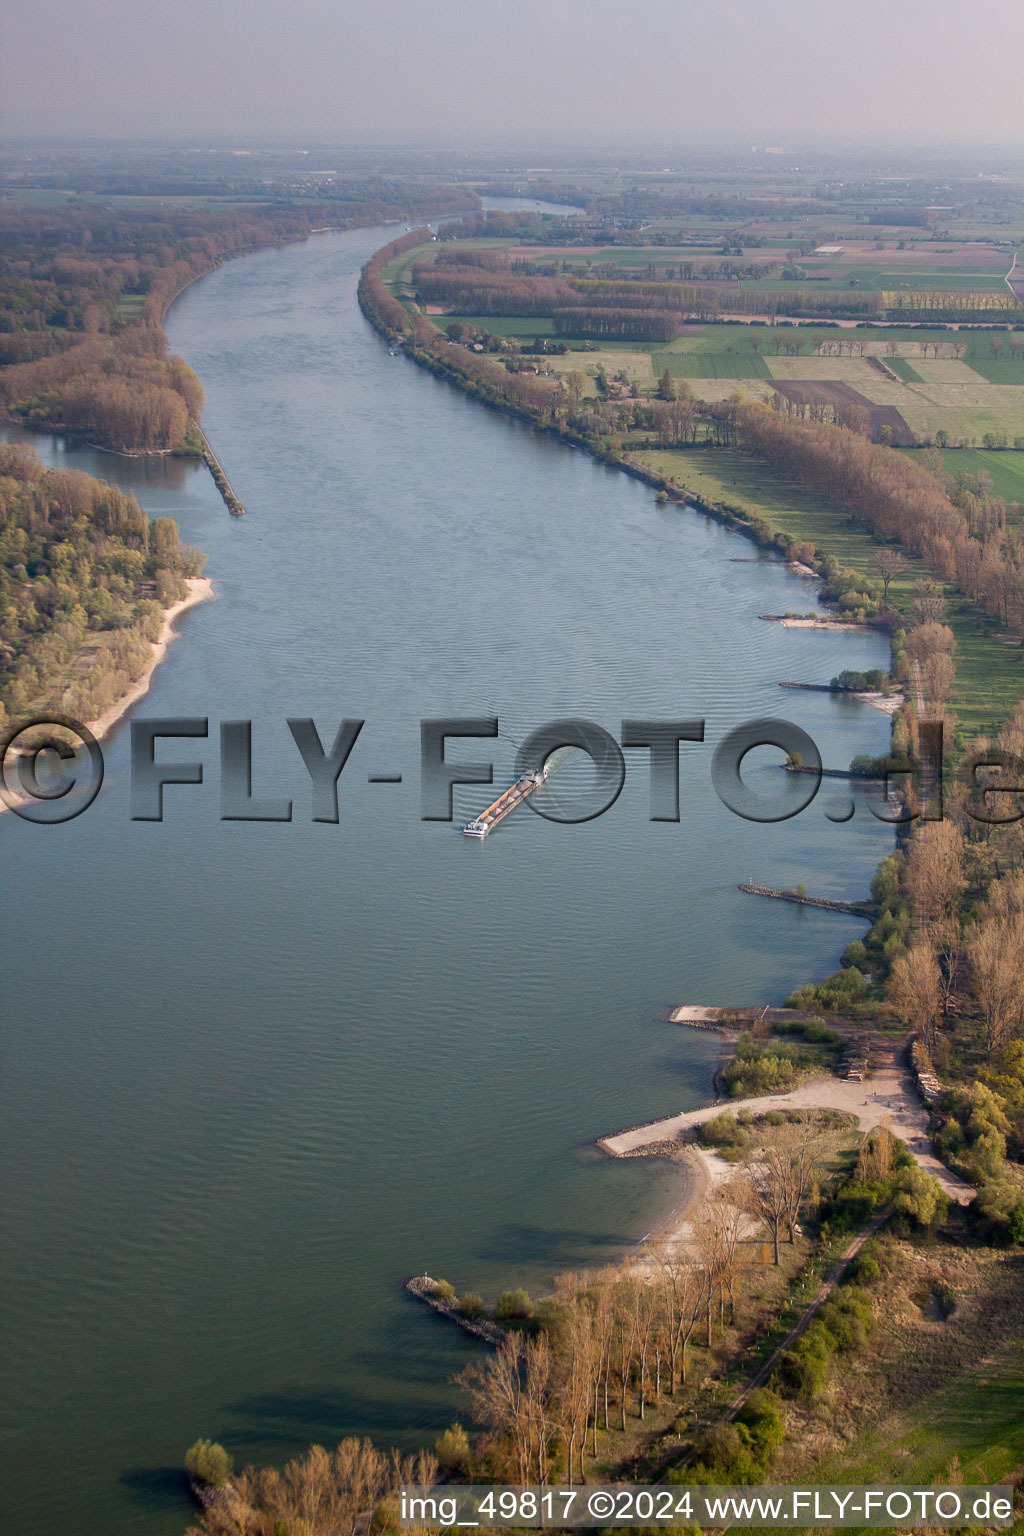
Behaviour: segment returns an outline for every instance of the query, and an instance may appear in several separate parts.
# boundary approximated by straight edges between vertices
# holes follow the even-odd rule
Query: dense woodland
[[[272,203],[232,209],[187,207],[132,211],[85,200],[60,207],[6,208],[0,214],[0,366],[0,410],[31,425],[67,428],[120,452],[199,451],[200,443],[188,429],[199,422],[204,397],[197,378],[180,358],[169,357],[161,322],[169,301],[192,280],[234,254],[301,238],[317,227],[349,228],[407,212],[412,214],[457,212],[476,203],[475,195],[441,187],[434,193],[402,184],[403,201],[366,196],[305,204]]]
[[[38,456],[26,449],[0,445],[0,726],[41,706],[53,706],[81,721],[95,719],[111,706],[144,670],[161,629],[163,609],[186,594],[185,579],[199,575],[205,557],[180,541],[176,522],[167,518],[149,519],[133,497],[79,472],[44,470]]]

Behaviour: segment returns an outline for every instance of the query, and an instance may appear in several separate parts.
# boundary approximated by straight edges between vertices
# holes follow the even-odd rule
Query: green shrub
[[[526,1290],[521,1287],[504,1292],[498,1299],[495,1310],[496,1318],[503,1321],[522,1320],[528,1319],[532,1315],[533,1308],[531,1300]]]
[[[901,1167],[892,1181],[894,1209],[920,1228],[933,1228],[939,1226],[945,1217],[950,1201],[936,1179],[912,1162],[910,1166]]]
[[[872,1285],[880,1279],[882,1273],[875,1246],[869,1242],[852,1260],[843,1277],[842,1285],[867,1286]]]
[[[761,1470],[766,1470],[776,1449],[781,1445],[785,1435],[785,1422],[779,1400],[774,1393],[764,1389],[759,1389],[752,1392],[746,1403],[737,1415],[736,1423],[750,1434],[751,1448]]]
[[[968,1209],[972,1225],[979,1235],[987,1241],[1003,1245],[1017,1244],[1024,1245],[1024,1195],[1018,1187],[1008,1182],[991,1182],[981,1188]]]
[[[969,1161],[978,1183],[997,1181],[1005,1173],[1005,1160],[1006,1144],[1005,1139],[997,1130],[987,1130],[979,1134],[970,1151]]]
[[[469,1468],[471,1456],[469,1438],[460,1423],[456,1422],[440,1436],[436,1443],[435,1448],[439,1469],[446,1477],[465,1475]]]
[[[828,1369],[828,1355],[817,1353],[800,1348],[804,1340],[800,1340],[796,1349],[783,1351],[772,1378],[781,1397],[812,1397],[818,1394],[824,1386]]]
[[[813,1065],[810,1058],[796,1046],[776,1041],[766,1044],[757,1043],[749,1036],[743,1036],[738,1044],[735,1057],[721,1068],[719,1075],[721,1082],[730,1096],[740,1098],[788,1089],[795,1083],[800,1069]]]
[[[736,1147],[745,1145],[750,1138],[740,1126],[736,1118],[728,1112],[723,1112],[702,1124],[699,1129],[700,1139],[704,1145],[711,1147]]]
[[[864,967],[868,959],[868,952],[865,943],[858,939],[849,943],[843,953],[841,962],[844,967],[854,966],[860,969]]]
[[[838,1292],[820,1309],[818,1317],[835,1342],[835,1348],[842,1353],[854,1352],[864,1347],[872,1324],[871,1310],[868,1300],[851,1287]]]
[[[221,1444],[207,1439],[200,1438],[186,1451],[185,1466],[189,1477],[196,1483],[209,1487],[219,1487],[229,1479],[233,1470],[233,1459]]]
[[[688,1470],[687,1482],[697,1485],[735,1485],[748,1484],[758,1480],[760,1472],[756,1458],[751,1449],[751,1433],[746,1427],[735,1423],[719,1423],[704,1431],[696,1441],[694,1463]]]
[[[458,1299],[458,1310],[464,1317],[472,1319],[481,1316],[484,1311],[484,1303],[482,1297],[475,1293],[467,1293]]]
[[[448,1280],[440,1279],[434,1283],[433,1294],[436,1299],[443,1301],[451,1301],[455,1299],[456,1294],[454,1286]]]
[[[842,1014],[864,999],[867,993],[867,982],[856,968],[848,967],[828,977],[822,983],[805,985],[786,1000],[785,1006],[807,1011],[820,1010],[826,1012]]]

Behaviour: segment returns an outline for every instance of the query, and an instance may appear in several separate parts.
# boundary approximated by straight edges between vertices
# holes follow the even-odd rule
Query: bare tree
[[[1024,910],[1006,917],[994,916],[985,918],[979,923],[968,946],[973,982],[972,990],[980,1008],[985,1030],[986,1059],[990,1060],[1024,1029]]]
[[[934,951],[927,941],[919,939],[906,955],[898,957],[891,970],[886,991],[888,1000],[896,1011],[921,1037],[929,1048],[934,1042],[938,1020],[941,1009],[941,975]]]
[[[522,1484],[542,1480],[547,1470],[547,1404],[551,1371],[550,1345],[544,1334],[526,1341],[521,1334],[509,1334],[486,1361],[472,1363],[455,1380],[469,1392],[475,1418],[497,1433],[508,1435],[512,1447],[517,1477]]]
[[[965,839],[962,830],[952,821],[932,822],[919,828],[908,849],[905,883],[918,924],[925,928],[953,912],[966,885],[964,870]]]
[[[879,550],[875,558],[875,563],[883,582],[883,600],[888,602],[888,592],[891,582],[901,574],[908,564],[905,557],[899,549],[885,547]]]
[[[303,1531],[306,1536],[355,1536],[365,1528],[377,1505],[405,1484],[431,1484],[437,1479],[437,1462],[427,1455],[402,1457],[396,1452],[378,1452],[368,1440],[351,1439],[342,1441],[333,1453],[316,1444],[303,1456],[290,1461],[282,1468],[247,1469],[227,1485],[223,1496],[207,1506],[188,1536],[262,1536],[269,1531]]]
[[[780,1262],[780,1236],[790,1205],[788,1158],[786,1152],[777,1142],[770,1141],[758,1149],[746,1167],[741,1188],[746,1208],[752,1216],[766,1227],[773,1245],[773,1262],[777,1267]]]
[[[577,1464],[580,1484],[586,1482],[585,1467],[586,1433],[597,1379],[599,1351],[596,1347],[593,1313],[580,1276],[564,1277],[559,1287],[566,1315],[562,1377],[556,1401],[558,1420],[567,1451],[567,1482],[573,1485]]]
[[[635,1280],[624,1267],[613,1289],[614,1307],[612,1341],[612,1360],[618,1382],[619,1392],[620,1427],[623,1432],[626,1428],[627,1398],[632,1369],[636,1339],[636,1317],[633,1305],[632,1290]]]
[[[656,1288],[646,1277],[638,1275],[632,1289],[636,1345],[636,1383],[639,1418],[644,1421],[646,1414],[648,1369],[649,1356],[656,1330],[658,1309],[658,1296]]]
[[[687,1379],[687,1348],[705,1307],[706,1273],[694,1264],[691,1254],[682,1245],[672,1244],[662,1250],[659,1259],[661,1279],[666,1299],[670,1380],[670,1394],[675,1394],[677,1377],[684,1384]]]
[[[785,1227],[789,1242],[794,1242],[799,1217],[814,1184],[815,1174],[828,1145],[829,1138],[808,1125],[782,1127],[772,1133],[755,1153],[737,1186],[737,1192],[749,1212],[767,1228],[773,1244],[773,1261],[778,1266],[781,1235]]]

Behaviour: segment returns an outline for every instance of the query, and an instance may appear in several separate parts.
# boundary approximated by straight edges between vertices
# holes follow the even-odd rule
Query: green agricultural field
[[[861,520],[846,510],[813,494],[769,466],[738,449],[640,450],[629,457],[650,471],[675,477],[678,485],[708,501],[738,507],[799,543],[805,541],[877,584],[876,556],[881,543]],[[966,736],[993,735],[1024,696],[1024,648],[999,640],[999,626],[972,608],[955,590],[944,583],[949,605],[947,619],[957,638],[957,690],[952,702]],[[899,610],[906,610],[916,580],[926,577],[938,580],[936,573],[920,559],[910,558],[906,573],[890,586],[890,599]],[[984,455],[985,460],[1006,456]]]
[[[729,352],[725,351],[706,353],[678,352],[666,347],[652,354],[652,366],[659,375],[667,366],[675,379],[768,379],[771,375],[764,358],[748,349],[744,352]]]
[[[898,375],[900,379],[907,383],[923,383],[922,375],[915,369],[908,359],[900,357],[887,357],[885,361],[887,366]]]
[[[1024,357],[1016,358],[1004,357],[994,358],[968,354],[967,361],[972,369],[989,382],[995,384],[1024,386]],[[1021,428],[1024,430],[1024,420]]]
[[[488,316],[445,314],[432,314],[427,317],[443,334],[449,325],[456,323],[471,325],[488,333],[527,341],[537,338],[554,336],[554,326],[551,318],[522,316]]]
[[[689,263],[702,264],[722,259],[719,247],[684,245],[633,247],[608,246],[558,249],[557,259],[572,267],[597,267],[605,265],[645,270],[649,268]],[[529,246],[519,246],[523,256],[536,261],[550,260],[555,253],[551,250],[543,255],[532,252]]]
[[[755,357],[760,353],[752,344],[752,335],[756,335],[762,344],[761,351],[767,342],[767,327],[756,325],[709,324],[701,326],[688,326],[685,332],[659,350],[664,353],[689,353],[705,355],[728,353],[738,358]]]
[[[120,295],[114,309],[113,316],[115,320],[126,324],[134,322],[140,318],[146,299],[146,294],[129,294]]]
[[[1003,273],[989,268],[966,268],[960,270],[935,266],[885,268],[880,265],[865,264],[844,266],[832,283],[839,286],[850,286],[852,279],[863,291],[941,289],[963,291],[1006,291]]]
[[[917,1487],[948,1483],[950,1466],[958,1459],[962,1482],[993,1485],[1010,1480],[1024,1459],[1024,1363],[1018,1343],[998,1350],[966,1370],[953,1372],[950,1384],[922,1395],[909,1411],[887,1412],[884,1404],[845,1448],[817,1466],[806,1478],[807,1484],[899,1485]],[[1024,1529],[1024,1522],[1017,1521],[1014,1532]]]
[[[1024,504],[1024,451],[993,451],[973,449],[932,450],[941,456],[945,472],[953,479],[962,474],[972,476],[985,475],[993,493],[1013,503]],[[921,450],[907,449],[902,451],[914,458]]]
[[[398,299],[410,306],[414,295],[412,280],[412,268],[415,263],[422,261],[436,252],[437,248],[433,241],[412,248],[402,253],[384,266],[381,272],[381,279],[390,286]]]

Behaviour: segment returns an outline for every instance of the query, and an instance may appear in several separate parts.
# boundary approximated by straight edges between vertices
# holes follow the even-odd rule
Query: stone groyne
[[[875,908],[872,902],[851,902],[834,899],[812,897],[793,890],[786,890],[748,883],[740,883],[738,889],[744,892],[812,907],[857,916],[869,921],[874,918]]]
[[[495,1323],[485,1318],[467,1316],[460,1311],[457,1298],[437,1294],[438,1281],[425,1274],[408,1280],[405,1287],[407,1291],[433,1309],[437,1313],[463,1330],[493,1347],[497,1347],[506,1337],[506,1331]]]
[[[219,460],[213,450],[205,431],[199,428],[203,443],[203,458],[219,491],[224,502],[232,516],[245,516],[246,510],[234,491]]]

